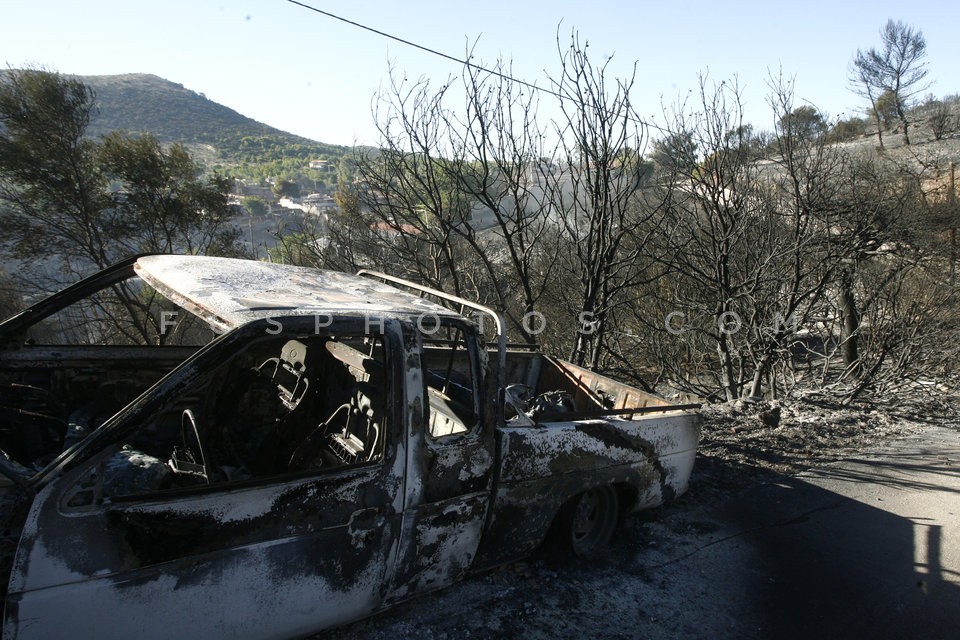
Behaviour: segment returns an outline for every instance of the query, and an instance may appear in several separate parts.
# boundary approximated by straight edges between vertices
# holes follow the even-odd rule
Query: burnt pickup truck
[[[699,435],[699,413],[529,349],[508,348],[501,317],[481,306],[378,273],[345,274],[252,261],[191,256],[152,255],[132,259],[92,276],[0,323],[0,566],[4,588],[3,638],[95,637],[99,638],[294,637],[342,624],[476,572],[523,557],[551,536],[577,553],[589,554],[608,541],[621,514],[662,504],[686,490]],[[127,325],[101,322],[148,299],[177,339],[137,345],[135,312]]]

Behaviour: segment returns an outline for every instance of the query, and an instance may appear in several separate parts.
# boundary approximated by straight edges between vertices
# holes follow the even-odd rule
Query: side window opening
[[[464,434],[473,431],[479,423],[479,411],[478,362],[473,341],[467,339],[468,335],[460,326],[442,325],[436,331],[423,337],[423,351],[422,362],[430,411],[428,427],[428,434],[436,440]]]
[[[0,451],[25,469],[34,472],[41,470],[65,450],[97,428],[106,420],[215,337],[214,332],[199,318],[178,307],[136,276],[105,286],[10,334],[9,363],[0,374]]]
[[[384,458],[388,421],[390,390],[382,336],[340,335],[270,337],[255,342],[211,372],[126,441],[71,492],[65,505],[76,508],[91,507],[102,498],[131,498],[167,490],[277,477],[297,473],[321,472],[376,463]]]

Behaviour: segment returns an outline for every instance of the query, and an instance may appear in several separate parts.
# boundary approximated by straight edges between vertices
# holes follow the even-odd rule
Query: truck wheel
[[[613,486],[605,485],[581,493],[566,504],[559,515],[560,534],[566,538],[565,543],[575,556],[585,557],[593,555],[608,543],[615,529],[619,515],[618,495]]]

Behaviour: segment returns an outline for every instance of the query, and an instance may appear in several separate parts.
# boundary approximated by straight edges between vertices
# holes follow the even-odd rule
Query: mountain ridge
[[[132,73],[111,75],[72,76],[89,86],[95,93],[98,112],[92,120],[88,131],[92,135],[99,135],[116,130],[132,132],[149,132],[165,142],[183,142],[214,143],[216,134],[211,130],[211,124],[227,130],[243,130],[255,135],[283,134],[297,137],[243,115],[233,109],[210,100],[204,94],[188,89],[180,84],[150,73]]]
[[[255,163],[277,161],[285,157],[310,158],[335,158],[344,155],[350,148],[317,141],[293,134],[257,121],[180,84],[150,73],[130,73],[110,75],[63,75],[77,79],[94,90],[96,107],[87,130],[87,136],[96,137],[118,130],[133,133],[150,133],[165,143],[184,143],[192,148],[211,147],[220,160],[228,162]]]

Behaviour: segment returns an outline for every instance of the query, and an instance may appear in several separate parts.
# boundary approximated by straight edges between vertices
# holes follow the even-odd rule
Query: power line
[[[463,59],[385,32],[315,7],[296,0],[287,0],[289,3],[389,39],[457,63],[464,66],[491,74],[505,80],[525,86],[531,89],[551,95],[561,100],[567,100],[583,106],[582,102],[571,96],[560,93],[514,77],[499,71],[475,64],[467,59]],[[663,132],[668,131],[652,123],[627,115],[627,119],[643,126],[650,127]]]
[[[348,24],[401,43],[471,68],[482,71],[524,86],[553,95],[561,99],[570,99],[554,91],[540,87],[535,84],[510,76],[499,71],[475,64],[466,59],[462,59],[452,55],[430,48],[351,20],[317,8],[295,0],[286,0],[290,3]]]

